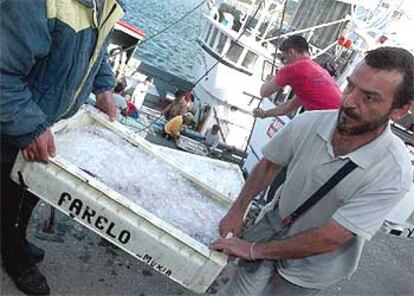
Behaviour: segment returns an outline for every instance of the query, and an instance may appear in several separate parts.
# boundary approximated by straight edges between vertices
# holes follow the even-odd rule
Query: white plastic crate
[[[205,292],[227,263],[227,255],[209,250],[207,246],[171,225],[123,196],[64,159],[57,155],[48,165],[32,162],[26,162],[20,154],[13,168],[12,177],[16,182],[23,180],[29,190],[56,208],[91,230],[152,267],[159,272],[188,288],[199,293]],[[90,107],[85,107],[69,120],[62,121],[53,127],[54,133],[58,133],[68,127],[78,127],[88,125],[105,127],[135,146],[175,167],[184,176],[193,182],[224,207],[228,209],[235,198],[234,194],[220,191],[220,186],[213,188],[214,181],[205,182],[199,172],[192,170],[181,162],[175,162],[173,157],[168,157],[158,148],[137,136],[130,130],[117,122],[112,123],[107,120],[105,115]],[[228,167],[240,178],[240,184],[243,184],[242,176],[236,168],[217,162],[221,169]],[[201,157],[197,156],[197,161],[202,161]],[[215,162],[207,160],[210,165]]]

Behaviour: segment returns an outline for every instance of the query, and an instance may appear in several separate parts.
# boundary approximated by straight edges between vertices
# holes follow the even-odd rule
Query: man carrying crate
[[[40,273],[35,264],[42,259],[44,253],[26,240],[26,231],[32,212],[38,201],[37,197],[24,190],[24,179],[19,186],[10,179],[10,173],[18,152],[21,149],[25,160],[46,162],[55,155],[55,144],[50,128],[58,120],[72,116],[85,101],[92,91],[96,94],[97,106],[114,120],[116,112],[112,99],[111,89],[115,86],[115,81],[105,55],[110,33],[116,22],[124,13],[117,0],[42,0],[36,1],[6,0],[0,2],[0,36],[1,40],[0,75],[1,173],[1,251],[5,269],[20,290],[30,295],[48,295],[50,291],[45,277]]]
[[[264,157],[255,168],[247,180],[238,198],[220,224],[220,232],[223,238],[212,244],[211,248],[242,259],[229,284],[221,291],[221,295],[311,295],[349,277],[356,271],[365,241],[370,240],[382,224],[386,216],[409,190],[412,183],[412,171],[410,159],[404,144],[391,130],[389,120],[397,120],[406,114],[414,97],[414,57],[406,50],[394,47],[383,47],[369,52],[348,78],[348,85],[342,94],[342,104],[339,111],[315,111],[299,115],[280,131],[263,149]],[[264,208],[255,225],[245,231],[244,236],[240,238],[243,216],[251,200],[260,192],[267,187],[282,166],[288,166],[286,181],[278,191],[273,202]],[[226,240],[227,233],[232,233],[234,237]]]

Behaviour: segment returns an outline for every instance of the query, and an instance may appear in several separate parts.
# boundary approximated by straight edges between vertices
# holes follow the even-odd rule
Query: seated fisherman
[[[182,90],[177,90],[175,93],[175,97],[174,101],[169,104],[162,112],[165,116],[167,120],[173,119],[175,117],[187,113],[188,105],[188,103],[185,97],[185,95]]]
[[[181,130],[184,124],[188,125],[192,122],[193,118],[193,117],[191,113],[187,113],[185,114],[176,116],[165,124],[164,129],[164,131],[167,135],[173,137],[171,138],[178,139],[180,136]]]
[[[214,149],[218,146],[220,138],[219,135],[220,128],[218,124],[214,124],[211,129],[209,129],[206,133],[205,139],[204,142],[209,149]]]

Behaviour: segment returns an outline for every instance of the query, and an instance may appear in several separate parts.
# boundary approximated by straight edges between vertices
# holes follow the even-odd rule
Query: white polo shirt
[[[278,264],[278,272],[289,281],[300,286],[310,288],[325,288],[345,278],[349,278],[356,270],[365,240],[369,240],[380,227],[388,213],[410,189],[412,178],[411,162],[403,142],[391,132],[390,126],[379,136],[371,142],[344,156],[335,157],[331,143],[332,136],[337,124],[338,111],[327,110],[307,112],[298,116],[279,132],[262,150],[264,157],[273,162],[288,167],[286,181],[280,191],[279,214],[283,218],[290,214],[318,189],[349,159],[359,166],[346,177],[320,201],[293,224],[289,231],[290,236],[310,229],[323,226],[332,218],[357,236],[334,252],[295,260],[281,260]]]
[[[141,82],[143,83],[139,83],[135,89],[132,95],[132,103],[137,107],[135,108],[140,109],[143,104],[144,101],[149,87],[145,82]]]

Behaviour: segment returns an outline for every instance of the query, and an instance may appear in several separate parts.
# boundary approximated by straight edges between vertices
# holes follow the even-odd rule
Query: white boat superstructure
[[[400,17],[404,0],[350,1],[330,1],[322,0],[317,3],[309,1],[287,1],[283,0],[265,1],[238,1],[232,0],[223,2],[220,7],[214,6],[214,1],[209,2],[210,14],[205,15],[205,26],[198,40],[199,48],[194,68],[194,76],[197,82],[193,91],[196,97],[204,104],[209,104],[211,108],[206,121],[198,128],[202,134],[214,123],[220,124],[222,141],[243,150],[247,148],[254,120],[250,112],[259,105],[261,100],[259,92],[261,86],[281,63],[275,58],[275,44],[279,44],[285,38],[294,34],[301,34],[309,41],[311,49],[311,58],[316,59],[328,52],[343,65],[343,69],[351,69],[366,50],[380,46],[389,39],[383,36],[393,22]],[[294,11],[290,11],[289,20],[285,20],[284,16],[287,2],[294,2],[298,3]],[[342,85],[347,74],[346,70],[338,79],[338,86]]]
[[[396,46],[401,46],[414,53],[414,41],[406,39],[408,23],[412,26],[413,22],[410,16],[414,16],[414,3],[410,1],[397,0],[393,1],[384,1],[362,1],[357,5],[352,6],[350,17],[350,21],[345,29],[340,33],[344,40],[348,40],[350,46],[335,46],[335,55],[340,56],[345,52],[350,52],[349,59],[347,65],[337,77],[337,82],[339,86],[344,85],[346,78],[358,62],[363,58],[366,51],[383,45]],[[261,149],[279,130],[291,120],[289,117],[285,116],[274,118],[268,118],[258,121],[252,133],[251,140],[249,144],[249,153],[243,168],[249,174],[262,156]],[[383,231],[401,236],[412,237],[412,226],[414,223],[414,182],[411,189],[401,201],[389,214],[384,224]],[[393,130],[406,144],[412,161],[413,171],[414,171],[414,133],[395,123],[392,124]],[[269,109],[274,107],[274,102],[266,98],[262,105],[264,109]],[[409,14],[406,9],[411,4]]]
[[[204,104],[208,104],[212,107],[208,118],[199,129],[202,134],[213,124],[218,123],[221,128],[222,141],[243,150],[247,147],[254,120],[251,114],[252,110],[258,107],[261,101],[259,93],[260,87],[274,72],[280,64],[275,58],[275,43],[291,34],[302,33],[310,40],[316,30],[336,25],[341,25],[349,21],[350,17],[344,17],[319,25],[286,34],[279,33],[275,38],[274,33],[283,13],[285,1],[261,1],[248,5],[234,1],[230,1],[230,5],[235,5],[239,10],[237,16],[211,6],[210,14],[205,16],[205,28],[198,40],[199,48],[194,69],[194,77],[199,80],[193,91],[196,97]],[[313,56],[317,57],[336,45],[336,37],[334,42],[323,48],[312,45]]]
[[[258,28],[265,18],[261,18],[256,26],[249,29],[245,28],[246,23],[236,23],[231,15],[225,13],[220,22],[220,14],[213,9],[211,14],[205,16],[206,26],[204,31],[198,40],[200,46],[194,69],[194,77],[199,78],[208,72],[194,88],[193,93],[203,104],[208,104],[212,107],[207,120],[200,129],[203,134],[211,125],[218,123],[222,130],[222,140],[228,144],[244,150],[253,122],[251,111],[258,106],[258,101],[248,94],[258,95],[258,91],[267,76],[272,73],[272,54],[274,50],[273,45],[265,46],[260,45],[261,39],[258,39]]]

